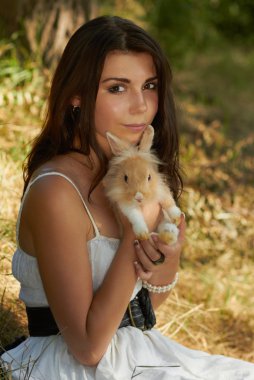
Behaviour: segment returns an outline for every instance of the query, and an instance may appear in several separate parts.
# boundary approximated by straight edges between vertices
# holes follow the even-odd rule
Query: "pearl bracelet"
[[[169,284],[164,286],[159,286],[153,285],[147,282],[148,281],[143,281],[142,286],[148,290],[149,292],[154,293],[164,293],[169,291],[173,289],[176,285],[179,277],[179,273],[177,272],[175,276],[175,278],[172,283]]]

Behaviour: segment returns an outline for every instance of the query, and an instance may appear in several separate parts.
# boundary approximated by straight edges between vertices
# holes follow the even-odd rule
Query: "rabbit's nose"
[[[138,200],[136,201],[141,202],[143,199],[143,194],[141,192],[137,192],[135,195],[135,200]]]

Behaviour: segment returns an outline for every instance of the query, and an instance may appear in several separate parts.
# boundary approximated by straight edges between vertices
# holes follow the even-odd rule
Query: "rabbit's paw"
[[[174,244],[177,240],[177,236],[178,238],[179,231],[176,225],[171,223],[165,223],[164,225],[159,228],[158,235],[159,233],[159,237],[164,243],[169,244]]]
[[[170,218],[172,222],[173,223],[177,225],[180,223],[181,214],[181,210],[177,206],[173,206],[171,207],[167,210],[167,211]]]
[[[142,241],[143,240],[148,240],[149,238],[149,233],[143,232],[139,234],[136,234],[137,239]]]
[[[133,230],[137,238],[137,239],[142,240],[148,240],[149,238],[149,232],[147,226],[142,226],[139,224],[135,224],[137,225],[133,225]]]

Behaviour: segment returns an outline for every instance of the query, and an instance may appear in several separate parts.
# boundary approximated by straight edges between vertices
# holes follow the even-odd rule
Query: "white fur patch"
[[[133,230],[135,234],[137,237],[142,236],[148,235],[149,233],[149,231],[145,223],[139,223],[141,222],[134,224],[133,225]]]
[[[178,225],[180,221],[181,214],[181,210],[176,206],[171,206],[173,207],[170,207],[167,211],[170,218],[172,222]]]
[[[131,207],[128,205],[119,205],[120,209],[130,222],[132,224],[134,233],[138,236],[143,235],[143,234],[147,235],[149,231],[145,222],[144,217],[141,210],[140,209],[135,207]]]
[[[171,208],[170,206],[169,213],[173,218],[180,218],[181,214],[181,210],[176,206],[172,206]]]
[[[178,236],[179,231],[176,225],[172,223],[164,222],[162,222],[158,227],[158,232],[166,231],[172,233],[174,235]]]

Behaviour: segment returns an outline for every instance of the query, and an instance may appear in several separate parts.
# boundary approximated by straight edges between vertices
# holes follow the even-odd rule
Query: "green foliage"
[[[154,35],[158,38],[171,59],[179,64],[185,55],[190,51],[196,50],[201,47],[203,48],[211,43],[211,40],[216,39],[216,32],[210,22],[209,13],[207,5],[207,0],[201,2],[197,0],[180,0],[176,1],[172,0],[159,0],[152,3],[148,0],[144,0],[143,3],[148,9],[147,15],[147,19],[151,26],[151,29]]]
[[[180,66],[188,55],[192,53],[196,54],[205,51],[213,46],[222,46],[226,43],[236,43],[241,47],[251,47],[253,42],[254,34],[254,3],[250,0],[176,0],[159,0],[155,2],[150,0],[139,0],[146,9],[146,18],[154,35],[159,39],[173,62]]]
[[[251,0],[218,0],[216,1],[210,1],[211,12],[211,19],[213,23],[220,33],[224,36],[231,42],[247,45],[251,47],[254,40],[254,2]]]
[[[14,108],[17,106],[23,106],[37,116],[39,115],[43,106],[46,88],[45,76],[46,72],[41,66],[40,61],[32,61],[27,50],[19,45],[19,34],[16,33],[11,36],[9,40],[0,40],[0,106],[8,107],[9,109]]]

